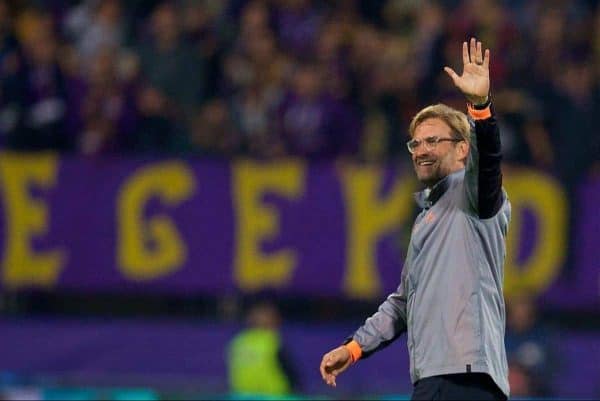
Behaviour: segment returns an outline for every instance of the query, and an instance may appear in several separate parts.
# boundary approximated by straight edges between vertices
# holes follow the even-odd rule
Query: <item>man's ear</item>
[[[470,148],[470,144],[466,141],[462,141],[457,143],[457,156],[458,160],[459,160],[466,164],[466,159],[467,159]]]

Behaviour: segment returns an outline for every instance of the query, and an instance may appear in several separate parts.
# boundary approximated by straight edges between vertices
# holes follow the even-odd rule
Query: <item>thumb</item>
[[[457,84],[457,79],[458,81],[459,77],[456,73],[452,68],[446,66],[445,68],[444,66],[444,71],[450,76],[455,84]]]

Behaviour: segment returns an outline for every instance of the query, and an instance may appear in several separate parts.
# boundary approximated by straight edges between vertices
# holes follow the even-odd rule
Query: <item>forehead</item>
[[[443,136],[450,135],[452,131],[450,126],[440,118],[427,118],[416,127],[415,129],[413,138],[421,138],[429,136]]]

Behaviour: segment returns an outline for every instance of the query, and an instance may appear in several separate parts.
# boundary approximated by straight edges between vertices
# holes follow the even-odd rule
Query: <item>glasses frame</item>
[[[441,138],[437,136],[430,136],[421,140],[417,139],[412,139],[406,142],[407,148],[410,154],[414,154],[415,151],[423,144],[426,150],[430,151],[434,150],[437,146],[439,142],[453,142],[455,143],[464,141],[466,139],[458,138]],[[416,144],[411,148],[411,144]]]

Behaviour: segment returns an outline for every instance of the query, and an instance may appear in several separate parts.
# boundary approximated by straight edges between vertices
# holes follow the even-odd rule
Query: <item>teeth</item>
[[[435,162],[431,161],[422,161],[417,164],[421,165],[431,165]]]

